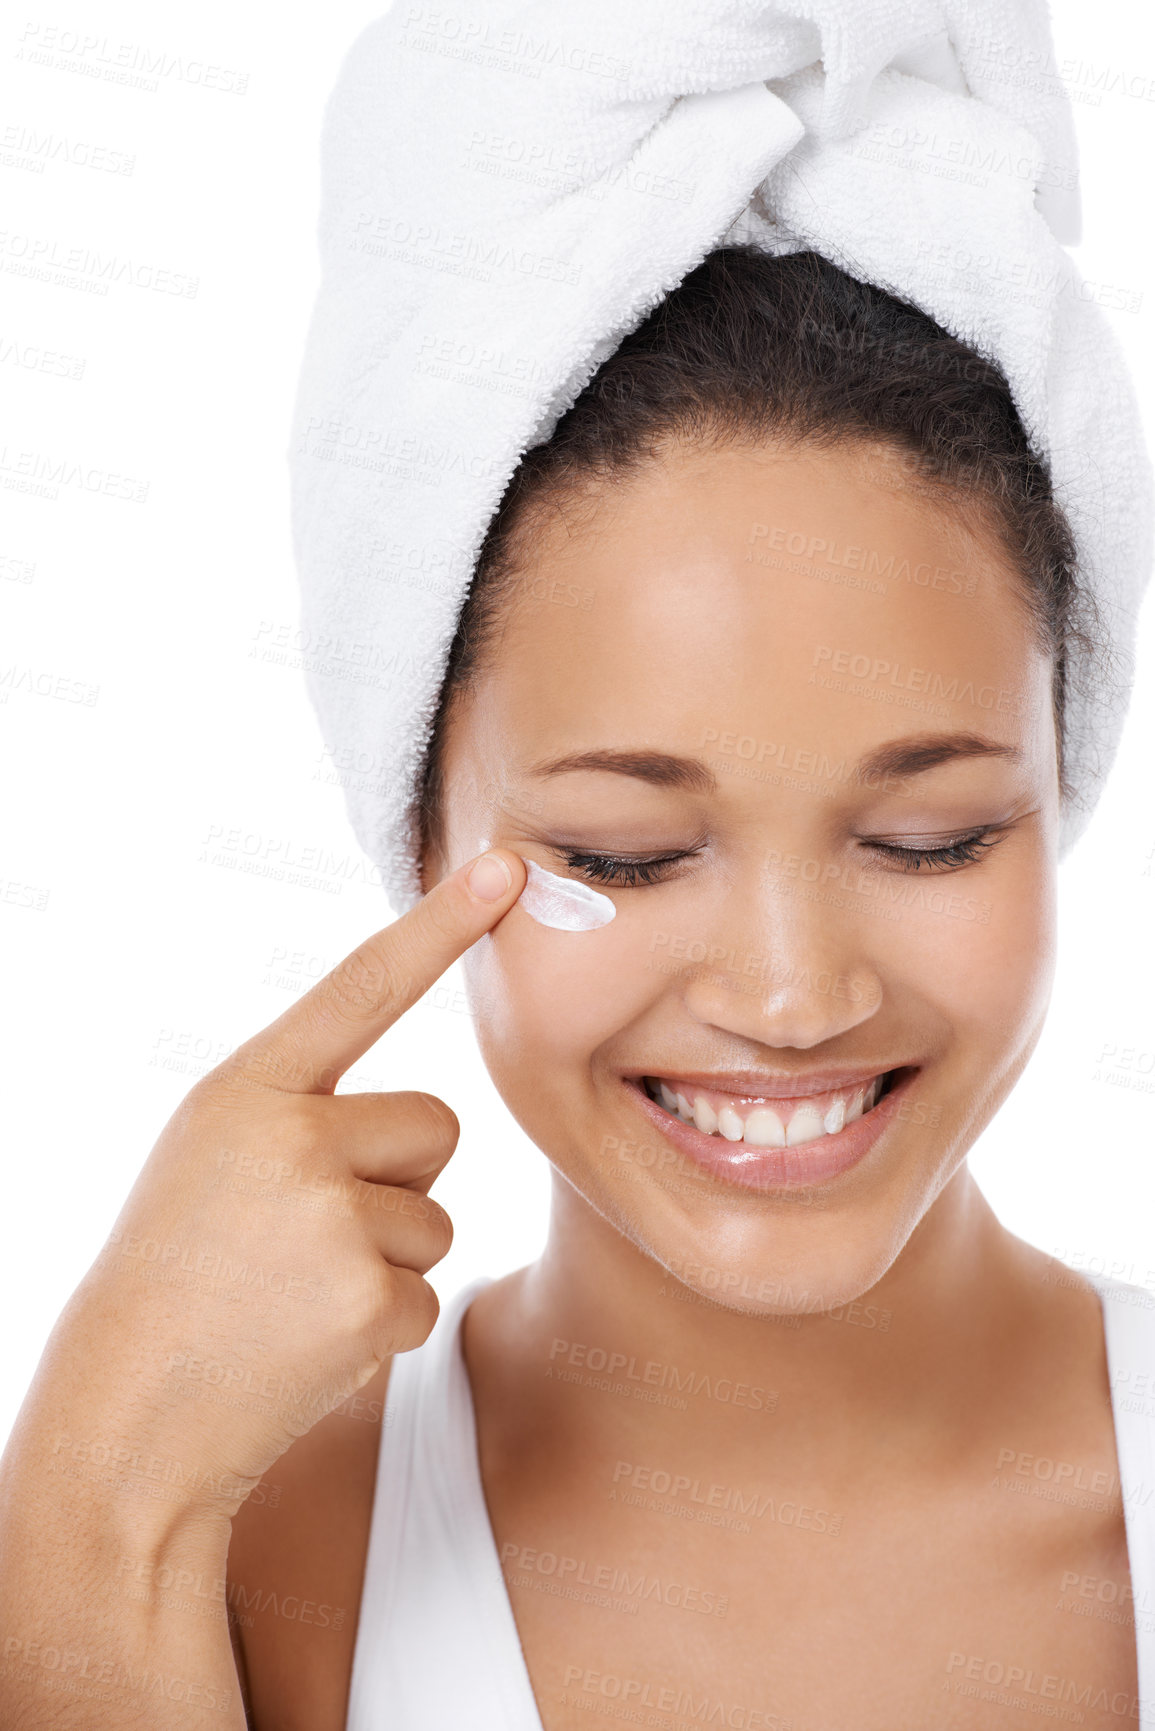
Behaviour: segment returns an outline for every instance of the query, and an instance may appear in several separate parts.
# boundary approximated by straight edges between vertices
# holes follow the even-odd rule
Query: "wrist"
[[[4,1552],[50,1550],[59,1545],[86,1552],[105,1574],[110,1566],[123,1572],[129,1561],[144,1567],[166,1563],[175,1556],[194,1556],[204,1565],[227,1556],[234,1508],[202,1488],[181,1482],[180,1463],[164,1453],[126,1444],[105,1443],[92,1425],[87,1441],[51,1426],[18,1425],[0,1468],[0,1529],[5,1535]]]
[[[229,1523],[257,1481],[220,1469],[221,1442],[203,1413],[191,1414],[144,1386],[140,1363],[101,1353],[99,1375],[93,1375],[83,1331],[63,1328],[51,1342],[16,1421],[0,1470],[0,1499],[5,1523],[26,1526],[30,1518],[57,1528],[78,1527],[160,1551],[178,1534],[228,1535]]]

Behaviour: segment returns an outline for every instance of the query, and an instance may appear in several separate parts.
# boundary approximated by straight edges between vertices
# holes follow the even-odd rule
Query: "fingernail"
[[[512,884],[512,875],[509,868],[498,854],[487,853],[474,862],[467,874],[466,881],[472,894],[481,901],[492,902],[504,896]]]

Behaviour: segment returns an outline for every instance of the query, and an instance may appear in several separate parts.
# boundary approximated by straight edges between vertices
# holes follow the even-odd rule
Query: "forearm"
[[[197,1731],[209,1726],[244,1731],[245,1715],[228,1629],[224,1579],[230,1526],[221,1515],[189,1526],[178,1522],[165,1533],[156,1521],[121,1507],[118,1492],[79,1480],[62,1497],[55,1489],[60,1482],[17,1447],[0,1471],[0,1549],[4,1558],[0,1592],[0,1720],[9,1731]]]
[[[199,1731],[203,1726],[245,1731],[245,1715],[228,1629],[225,1580],[231,1509],[229,1500],[208,1498],[191,1450],[173,1443],[172,1415],[143,1412],[126,1400],[123,1368],[103,1358],[95,1375],[72,1317],[61,1324],[26,1400],[0,1467],[0,1720],[7,1731]]]

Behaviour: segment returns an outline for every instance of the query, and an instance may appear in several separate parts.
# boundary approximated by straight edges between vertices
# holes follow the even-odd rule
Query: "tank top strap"
[[[1131,1581],[1138,1671],[1139,1725],[1155,1731],[1155,1295],[1147,1289],[1112,1277],[1079,1271],[1098,1290],[1103,1308],[1104,1331]]]
[[[482,1277],[463,1287],[447,1302],[427,1342],[393,1360],[386,1399],[345,1731],[543,1731],[491,1530],[480,1474],[472,1399],[461,1347],[461,1323],[470,1302],[490,1281]]]
[[[461,1323],[468,1305],[489,1280],[478,1279],[459,1290],[447,1304],[425,1345],[394,1360],[387,1394],[345,1731],[542,1731],[486,1508],[478,1461],[473,1404],[460,1343]],[[1100,1295],[1134,1606],[1140,1726],[1155,1731],[1155,1293],[1111,1277],[1084,1273]]]

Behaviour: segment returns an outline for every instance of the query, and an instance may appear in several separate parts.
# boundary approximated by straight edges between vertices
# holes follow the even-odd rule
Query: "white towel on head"
[[[327,109],[323,136],[322,276],[298,389],[290,467],[307,679],[358,835],[399,912],[419,898],[414,798],[452,637],[485,529],[523,452],[547,436],[601,361],[716,244],[747,240],[778,253],[812,247],[854,275],[904,297],[1001,366],[1076,534],[1083,577],[1102,608],[1115,670],[1082,693],[1077,665],[1064,738],[1074,795],[1063,812],[1063,849],[1081,832],[1111,764],[1128,699],[1136,610],[1151,567],[1151,479],[1133,392],[1107,320],[1061,244],[1078,240],[1077,160],[1068,104],[1055,70],[1044,0],[486,0],[399,3],[352,46]]]

